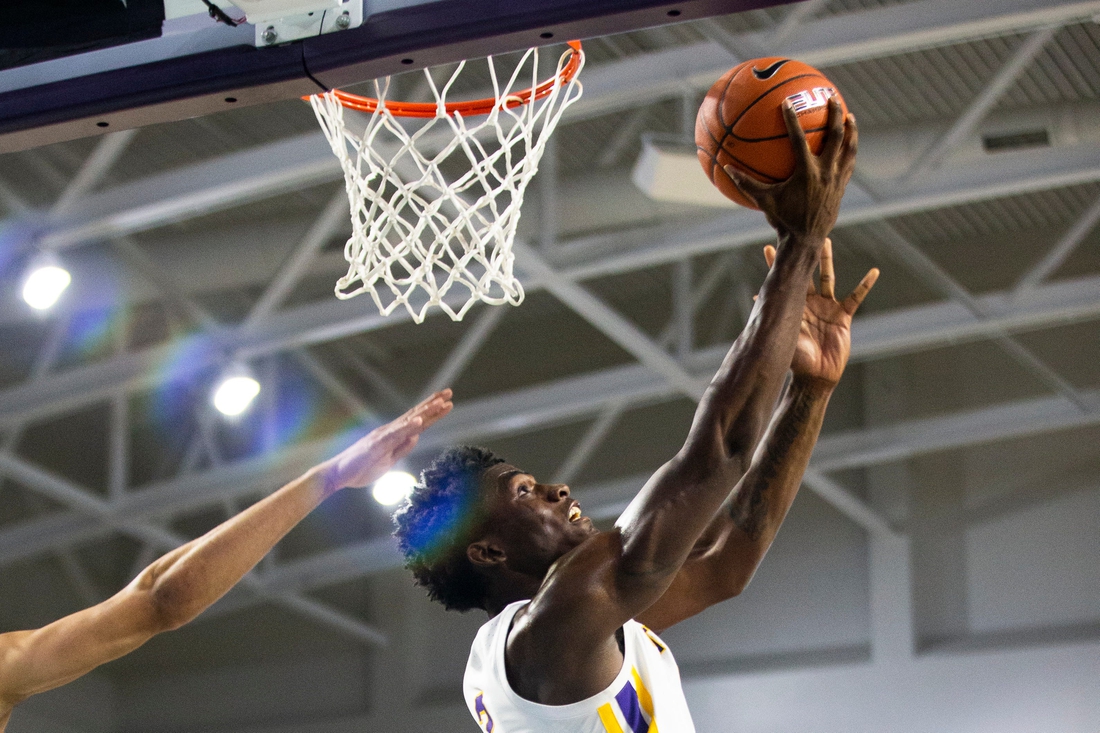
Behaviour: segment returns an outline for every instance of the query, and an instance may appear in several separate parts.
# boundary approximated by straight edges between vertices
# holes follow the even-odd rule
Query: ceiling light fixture
[[[377,480],[372,489],[372,496],[379,503],[385,506],[392,506],[398,504],[410,495],[416,483],[416,478],[410,473],[403,471],[390,471]]]
[[[48,254],[44,254],[33,259],[23,283],[22,296],[26,303],[36,310],[47,310],[56,303],[72,281],[71,273],[63,267],[55,256]]]
[[[245,412],[259,393],[261,389],[260,383],[255,379],[247,368],[242,365],[233,365],[224,372],[213,393],[212,400],[216,409],[224,415],[232,417],[237,416]]]

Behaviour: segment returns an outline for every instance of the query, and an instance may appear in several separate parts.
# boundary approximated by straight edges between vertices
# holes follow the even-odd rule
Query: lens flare
[[[25,301],[33,308],[40,310],[48,309],[55,304],[72,281],[70,273],[62,267],[55,265],[43,265],[33,269],[25,280],[22,295]]]
[[[372,496],[379,503],[385,506],[393,506],[404,500],[411,492],[416,483],[416,477],[404,471],[390,471],[377,480],[372,489]]]
[[[223,414],[229,416],[237,416],[246,411],[260,391],[260,382],[249,376],[239,375],[228,377],[221,382],[216,389],[213,396],[214,406]]]

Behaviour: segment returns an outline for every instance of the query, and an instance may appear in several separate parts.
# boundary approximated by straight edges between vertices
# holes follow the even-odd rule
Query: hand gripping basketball
[[[727,164],[724,168],[726,173],[742,194],[754,202],[781,236],[803,237],[823,241],[835,224],[845,188],[853,173],[858,143],[858,133],[854,115],[844,115],[840,102],[834,97],[828,101],[828,128],[820,156],[812,154],[791,102],[784,101],[782,111],[795,156],[794,172],[787,180],[773,184],[763,183]]]

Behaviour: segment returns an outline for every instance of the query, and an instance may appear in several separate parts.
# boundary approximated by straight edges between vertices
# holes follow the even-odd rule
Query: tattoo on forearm
[[[797,391],[789,408],[776,426],[773,434],[767,437],[759,466],[756,470],[750,469],[746,482],[731,500],[729,511],[734,524],[753,540],[759,539],[765,527],[768,510],[767,490],[778,474],[792,447],[802,433],[811,416],[813,399],[808,393]]]

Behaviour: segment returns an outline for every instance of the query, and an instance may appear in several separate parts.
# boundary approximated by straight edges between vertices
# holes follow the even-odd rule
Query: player
[[[660,631],[740,592],[750,580],[792,502],[819,431],[828,399],[848,360],[850,320],[878,276],[873,269],[840,304],[834,298],[831,248],[827,240],[854,165],[857,137],[854,117],[844,117],[837,102],[830,102],[828,135],[820,157],[811,154],[792,108],[782,110],[799,160],[790,180],[769,187],[730,169],[729,176],[759,205],[778,232],[778,248],[765,251],[771,268],[749,321],[704,394],[683,448],[650,479],[609,532],[598,532],[564,485],[545,484],[482,449],[462,448],[445,453],[422,476],[423,481],[397,516],[397,536],[416,580],[449,609],[481,608],[491,616],[474,641],[464,681],[464,696],[471,713],[486,733],[658,731],[672,733],[694,731],[671,652],[650,628]],[[794,377],[776,405],[788,368]],[[811,276],[820,263],[820,288],[815,290]]]
[[[147,567],[127,587],[105,602],[61,619],[41,629],[0,634],[0,733],[6,728],[14,706],[30,696],[66,684],[98,666],[133,651],[158,633],[178,628],[200,614],[235,585],[289,531],[327,497],[346,487],[361,487],[373,482],[413,449],[422,431],[447,414],[452,407],[450,389],[433,395],[394,421],[373,431],[336,456],[312,468],[301,477],[197,539],[170,552]]]

